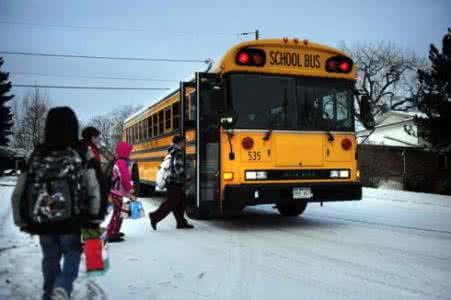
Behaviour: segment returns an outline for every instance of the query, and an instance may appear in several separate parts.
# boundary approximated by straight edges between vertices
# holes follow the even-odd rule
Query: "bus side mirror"
[[[236,113],[227,113],[223,115],[222,115],[220,119],[220,123],[225,129],[229,129],[235,125],[237,118]]]
[[[374,118],[371,113],[371,109],[369,99],[369,97],[365,95],[361,95],[360,108],[360,112],[361,120],[365,128],[372,130],[375,126],[375,123]]]

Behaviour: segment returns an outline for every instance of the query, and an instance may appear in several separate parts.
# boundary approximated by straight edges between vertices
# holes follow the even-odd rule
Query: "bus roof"
[[[238,66],[235,62],[235,58],[237,54],[241,49],[250,48],[273,49],[282,49],[302,51],[307,52],[327,54],[328,56],[332,56],[336,55],[349,57],[346,53],[338,49],[304,40],[292,39],[282,38],[284,39],[266,39],[247,41],[236,45],[229,49],[221,59],[210,68],[207,71],[211,73],[225,73],[234,71],[257,72],[267,72],[266,68],[262,68],[245,66]],[[342,78],[355,80],[357,75],[354,67],[352,71],[348,74],[327,74],[322,70],[315,72],[313,71],[309,74],[299,72],[297,75],[315,76],[324,76],[336,78]],[[148,110],[158,105],[162,102],[172,97],[178,93],[180,89],[178,88],[158,101],[142,109],[128,117],[124,122],[125,123],[129,122],[138,117]],[[286,68],[279,68],[272,71],[274,73],[282,73],[293,74],[297,72]]]

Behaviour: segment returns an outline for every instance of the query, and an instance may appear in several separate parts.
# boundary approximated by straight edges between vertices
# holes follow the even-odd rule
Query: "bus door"
[[[219,143],[220,137],[220,126],[219,122],[224,106],[223,88],[220,79],[217,74],[205,73],[196,73],[195,82],[181,83],[181,108],[183,113],[182,128],[182,133],[188,141],[192,140],[194,135],[194,141],[189,143],[185,154],[186,162],[186,172],[185,187],[187,208],[187,212],[190,217],[205,218],[219,207],[220,165],[220,147]],[[195,91],[186,96],[187,88],[193,87]],[[195,149],[194,154],[190,149]]]

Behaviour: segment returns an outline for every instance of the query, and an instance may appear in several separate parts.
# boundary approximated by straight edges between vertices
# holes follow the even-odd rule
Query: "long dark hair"
[[[49,110],[46,121],[45,128],[44,141],[44,145],[50,149],[61,150],[65,149],[69,147],[76,148],[78,144],[79,125],[78,120],[74,112],[71,108],[67,107],[56,107]]]

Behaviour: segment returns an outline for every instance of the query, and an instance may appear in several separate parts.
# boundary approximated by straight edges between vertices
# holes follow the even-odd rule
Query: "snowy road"
[[[176,231],[174,220],[170,217],[159,225],[158,232],[151,231],[147,219],[126,222],[123,230],[127,235],[127,242],[110,246],[112,268],[106,276],[95,279],[95,287],[107,294],[108,299],[286,299],[451,299],[451,198],[447,197],[366,189],[363,202],[325,204],[323,208],[316,204],[309,206],[302,218],[282,218],[269,206],[247,209],[242,216],[210,221],[193,221],[197,228],[192,231]],[[25,299],[38,299],[40,279],[33,271],[38,271],[40,254],[35,241],[17,233],[7,218],[1,235],[0,258],[0,298],[11,291]],[[82,274],[75,299],[86,299],[88,280]],[[146,211],[152,210],[159,203],[155,200],[144,199]],[[96,291],[90,299],[102,299]]]

